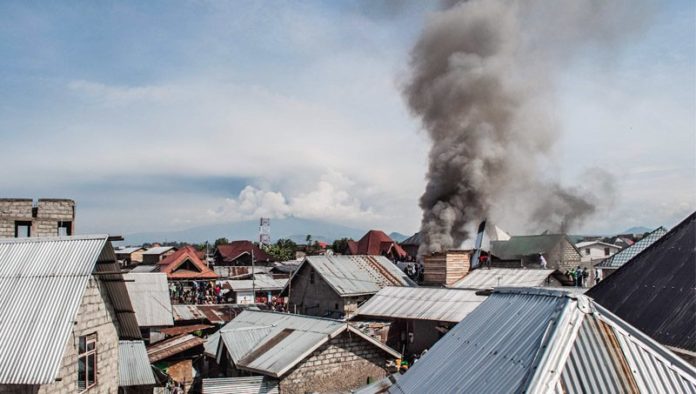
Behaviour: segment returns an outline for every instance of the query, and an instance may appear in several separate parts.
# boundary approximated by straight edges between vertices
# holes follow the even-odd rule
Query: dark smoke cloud
[[[472,0],[465,2],[450,2],[448,8],[431,16],[411,54],[410,76],[403,90],[411,111],[418,116],[432,141],[427,178],[428,182],[420,203],[423,210],[422,227],[425,242],[421,246],[421,253],[429,253],[458,246],[469,237],[468,229],[475,223],[501,210],[500,204],[524,201],[530,229],[544,226],[554,231],[573,229],[594,212],[599,198],[572,188],[564,188],[540,175],[539,161],[549,155],[561,129],[552,115],[554,98],[553,75],[573,57],[590,50],[619,46],[645,23],[646,8],[633,2],[577,0],[559,1]]]

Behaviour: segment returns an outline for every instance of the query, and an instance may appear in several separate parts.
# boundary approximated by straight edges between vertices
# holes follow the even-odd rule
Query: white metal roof
[[[39,238],[0,239],[0,384],[44,384],[53,382],[57,376],[66,346],[85,288],[98,260],[108,241],[108,235]]]
[[[419,288],[403,287],[385,287],[372,297],[359,308],[357,316],[366,316],[386,318],[393,318],[459,322],[485,300],[486,296],[478,296],[474,290],[418,287]]]
[[[137,319],[139,327],[150,327],[173,326],[173,322],[172,307],[170,299],[166,273],[131,273],[123,275],[126,280],[126,285]]]
[[[412,280],[392,262],[383,256],[333,256],[307,256],[302,264],[294,274],[293,278],[300,273],[305,265],[309,265],[341,296],[363,295],[377,293],[381,288],[389,286],[416,286]]]
[[[604,242],[597,240],[593,241],[589,241],[581,242],[575,244],[575,247],[579,249],[590,246],[594,245],[598,245],[611,247],[617,249],[621,250],[621,246]]]
[[[504,288],[495,291],[490,297],[439,341],[406,373],[390,388],[389,393],[418,393],[422,392],[463,393],[512,392],[544,393],[657,392],[682,393],[696,393],[696,370],[671,352],[583,295],[572,294],[557,290]]]
[[[119,358],[118,362],[119,372],[119,385],[124,387],[131,386],[155,385],[156,383],[148,357],[146,349],[143,341],[119,341]]]
[[[223,287],[229,286],[230,289],[236,292],[247,291],[251,292],[253,287],[257,291],[265,291],[263,290],[273,291],[282,290],[288,282],[288,279],[274,279],[267,275],[256,275],[256,279],[254,281],[250,280],[229,280],[219,281],[223,283]]]
[[[139,265],[133,268],[128,272],[131,273],[148,273],[157,272],[158,270],[158,266],[154,265],[140,264]]]
[[[347,330],[395,357],[400,357],[399,353],[367,336],[343,321],[283,313],[255,311],[245,310],[220,330],[223,346],[219,347],[218,359],[220,359],[222,350],[225,349],[239,368],[274,377],[280,377],[324,343]]]
[[[115,253],[118,254],[132,254],[132,253],[137,251],[143,249],[142,247],[121,247],[116,249],[115,248]]]
[[[174,248],[171,246],[163,246],[161,247],[153,247],[146,250],[143,254],[146,255],[158,255],[166,252]]]
[[[547,285],[547,280],[554,270],[515,268],[481,268],[472,271],[466,276],[453,284],[451,287],[463,289],[490,289],[498,287],[542,287]]]
[[[240,394],[279,394],[278,381],[264,376],[250,376],[251,377],[215,378],[203,379],[202,384],[202,394],[227,394],[231,393]]]

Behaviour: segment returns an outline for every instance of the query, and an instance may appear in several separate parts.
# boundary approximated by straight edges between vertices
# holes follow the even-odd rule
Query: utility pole
[[[251,274],[252,278],[252,303],[254,304],[256,303],[255,290],[255,277],[254,270],[255,272],[255,267],[254,246],[252,242],[251,251],[251,264],[252,270]]]

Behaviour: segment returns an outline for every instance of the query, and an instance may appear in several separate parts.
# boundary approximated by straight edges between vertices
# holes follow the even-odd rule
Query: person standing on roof
[[[544,254],[539,253],[539,255],[540,265],[542,269],[546,269],[547,267],[547,262],[543,255]]]

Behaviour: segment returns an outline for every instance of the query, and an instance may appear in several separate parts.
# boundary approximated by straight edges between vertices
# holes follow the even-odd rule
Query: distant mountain
[[[642,234],[644,233],[653,231],[654,229],[642,226],[636,226],[625,230],[620,233],[623,234]]]
[[[238,222],[215,224],[195,227],[183,230],[173,231],[145,232],[124,235],[125,241],[121,244],[132,245],[138,245],[149,242],[180,241],[178,242],[199,243],[207,241],[213,243],[216,239],[224,237],[230,240],[248,240],[257,241],[259,237],[259,224],[258,219]],[[307,234],[311,235],[313,240],[328,242],[345,237],[357,239],[363,236],[366,231],[332,223],[314,220],[290,217],[282,219],[271,219],[271,237],[272,241],[282,238],[290,238],[299,243],[304,243]]]
[[[393,232],[389,234],[389,237],[394,241],[398,243],[399,243],[403,241],[409,237],[408,235],[405,235],[398,232]]]

